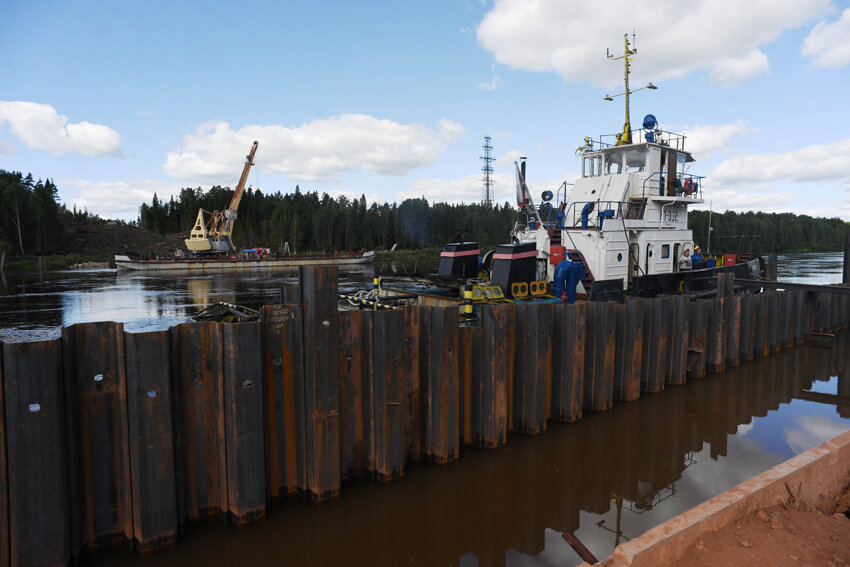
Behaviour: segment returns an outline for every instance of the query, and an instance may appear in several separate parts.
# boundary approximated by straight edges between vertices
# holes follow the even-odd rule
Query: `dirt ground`
[[[825,513],[817,510],[804,509],[790,498],[788,502],[753,513],[740,520],[702,538],[686,551],[687,564],[696,567],[727,567],[748,566],[752,567],[819,566],[831,567],[850,566],[850,486],[833,509]]]
[[[111,221],[96,223],[67,226],[60,253],[88,255],[106,254],[110,256],[114,254],[124,254],[134,257],[148,258],[158,256],[173,256],[177,248],[185,249],[184,240],[188,235],[183,233],[162,235],[140,228]]]

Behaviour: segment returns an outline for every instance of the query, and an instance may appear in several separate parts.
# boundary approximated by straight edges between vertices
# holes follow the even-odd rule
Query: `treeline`
[[[285,242],[296,251],[324,251],[390,248],[395,244],[404,249],[431,247],[460,240],[476,240],[485,248],[507,242],[516,217],[516,209],[508,203],[488,209],[477,204],[429,204],[425,198],[407,199],[398,204],[367,204],[364,196],[351,200],[342,195],[337,199],[315,192],[302,192],[298,186],[291,194],[265,194],[259,190],[247,189],[240,204],[233,240],[237,247],[267,246],[283,248]],[[737,212],[711,213],[712,237],[708,242],[709,211],[689,211],[689,227],[694,231],[694,240],[705,249],[709,244],[714,251],[797,252],[843,251],[845,234],[850,228],[850,224],[837,218],[827,219],[789,213]],[[224,209],[232,199],[233,190],[216,186],[208,191],[186,188],[167,202],[154,198],[152,204],[142,204],[138,222],[140,226],[161,233],[188,232],[194,223],[200,208],[210,211]]]
[[[2,202],[0,209],[0,252],[18,255],[55,253],[60,250],[64,233],[64,227],[72,223],[86,222],[93,217],[86,212],[70,211],[63,205],[59,203],[57,186],[49,179],[36,181],[31,174],[24,175],[20,172],[11,172],[0,169],[0,198]]]
[[[399,247],[405,249],[432,247],[459,240],[474,240],[489,246],[505,242],[516,218],[516,210],[509,204],[488,208],[475,204],[429,204],[425,198],[403,200],[401,204],[367,204],[365,196],[353,200],[343,196],[336,198],[314,192],[303,192],[296,185],[295,192],[284,195],[280,193],[266,194],[259,190],[247,188],[241,200],[232,238],[238,248],[261,246],[283,248],[287,242],[291,250],[302,252],[323,250],[329,252],[335,251]],[[141,227],[161,233],[190,232],[201,208],[209,211],[226,209],[233,195],[233,190],[216,186],[208,191],[186,188],[166,202],[154,197],[152,203],[141,205],[138,222]]]
[[[335,198],[316,192],[303,192],[297,186],[294,192],[283,195],[279,192],[267,194],[255,189],[246,190],[240,205],[232,241],[238,248],[261,246],[282,248],[286,242],[295,251],[331,251],[390,248],[395,244],[404,249],[426,248],[460,240],[475,240],[487,248],[506,242],[516,218],[516,210],[509,202],[489,208],[476,204],[431,204],[424,198],[403,200],[400,204],[367,204],[364,196],[353,200],[343,196]],[[59,200],[57,187],[52,180],[35,180],[32,175],[0,170],[0,251],[18,255],[55,253],[61,250],[67,226],[105,222],[87,211],[69,210]],[[716,251],[795,252],[842,251],[850,223],[837,219],[816,218],[788,213],[736,212],[711,213],[711,249]],[[163,202],[155,195],[152,202],[141,204],[136,225],[160,233],[189,233],[201,208],[209,211],[225,209],[234,194],[231,189],[216,186],[209,190],[185,188],[175,197]],[[708,245],[709,211],[689,211],[689,222],[695,241],[705,249]]]
[[[104,219],[85,210],[69,209],[59,201],[57,185],[50,179],[35,181],[31,173],[24,175],[20,172],[7,171],[0,169],[0,198],[2,202],[0,209],[0,253],[10,253],[17,256],[59,254],[66,248],[65,243],[67,228],[76,225],[87,225],[105,223]]]
[[[738,213],[731,211],[711,214],[707,211],[688,211],[689,226],[694,234],[694,239],[705,251],[709,243],[712,251],[742,252],[776,252],[781,253],[843,251],[846,231],[850,231],[850,224],[838,218],[815,218],[805,215],[797,215],[790,213],[776,213],[754,212]],[[712,230],[710,244],[708,239],[709,226],[709,214]]]
[[[7,172],[0,169],[0,198],[2,202],[0,209],[0,228],[3,232],[0,236],[0,251],[5,252],[14,252],[21,255],[28,253],[42,253],[47,250],[51,250],[61,238],[61,233],[55,229],[60,225],[61,208],[58,202],[58,189],[52,181],[34,180],[31,174],[24,176],[19,172]]]

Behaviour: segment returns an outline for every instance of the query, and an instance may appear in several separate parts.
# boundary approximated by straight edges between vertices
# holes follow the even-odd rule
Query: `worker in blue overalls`
[[[693,254],[691,258],[691,262],[694,269],[700,269],[705,267],[705,262],[703,258],[702,252],[700,247],[696,246]]]

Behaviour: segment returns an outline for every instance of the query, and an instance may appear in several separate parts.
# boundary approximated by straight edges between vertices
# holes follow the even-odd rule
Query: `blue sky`
[[[423,196],[432,201],[480,201],[483,136],[492,136],[497,200],[513,201],[513,160],[528,156],[528,182],[535,193],[574,180],[580,164],[573,153],[585,137],[618,132],[623,124],[622,97],[606,103],[602,96],[622,91],[622,65],[605,59],[606,48],[621,55],[624,33],[636,32],[638,53],[633,64],[633,87],[652,81],[660,88],[632,96],[632,125],[651,111],[664,129],[685,133],[697,160],[690,172],[709,176],[704,188],[713,209],[784,211],[850,218],[850,1],[808,0],[612,0],[602,3],[533,0],[400,2],[140,2],[3,0],[0,13],[0,168],[54,179],[63,202],[111,218],[135,219],[141,202],[178,193],[181,187],[234,186],[253,139],[261,142],[249,183],[267,192],[309,190],[389,202]]]

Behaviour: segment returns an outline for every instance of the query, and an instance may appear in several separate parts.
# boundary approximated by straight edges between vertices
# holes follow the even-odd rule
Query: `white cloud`
[[[437,202],[458,203],[463,202],[470,203],[482,201],[483,186],[481,175],[470,175],[463,178],[452,180],[418,178],[410,181],[408,190],[399,193],[399,200],[424,197],[430,202]],[[502,174],[496,174],[491,177],[503,188],[507,177]]]
[[[515,149],[511,149],[498,158],[495,163],[499,165],[507,166],[512,165],[519,160],[519,158],[523,155],[520,151]]]
[[[792,182],[811,181],[833,181],[850,178],[850,138],[823,145],[814,145],[790,151],[767,154],[744,154],[722,161],[708,176],[713,180],[724,184],[733,185],[748,183],[762,183],[783,180]]]
[[[837,21],[830,23],[822,21],[815,26],[804,41],[801,52],[804,56],[813,57],[812,64],[818,68],[829,68],[838,69],[850,64],[850,7],[843,11],[841,16]]]
[[[0,140],[0,156],[12,155],[16,153],[16,149],[14,146],[3,140]]]
[[[47,151],[56,156],[73,152],[89,156],[112,155],[120,155],[122,151],[121,137],[118,133],[107,126],[85,122],[70,123],[68,117],[60,114],[51,105],[19,101],[0,101],[0,123],[9,122],[12,131],[22,143],[30,147]]]
[[[796,453],[800,453],[825,442],[842,433],[847,430],[847,426],[835,420],[825,416],[807,416],[796,419],[797,428],[784,428],[784,436],[787,443],[792,450]]]
[[[451,142],[455,141],[461,137],[466,133],[466,129],[459,123],[444,118],[439,121],[440,134],[447,142]]]
[[[478,26],[477,39],[484,48],[491,51],[496,61],[511,68],[529,71],[557,72],[566,81],[586,81],[611,87],[620,84],[622,67],[604,59],[605,49],[610,47],[614,56],[623,54],[623,32],[638,29],[637,46],[639,52],[633,68],[635,84],[685,76],[697,70],[708,70],[716,83],[724,87],[767,71],[767,58],[758,48],[772,43],[783,31],[801,26],[808,20],[822,16],[830,10],[829,0],[694,0],[684,10],[679,0],[609,0],[605,5],[604,16],[596,4],[553,0],[498,0]]]
[[[460,124],[444,119],[440,121],[439,132],[417,123],[402,124],[361,114],[344,114],[325,119],[318,119],[297,127],[273,125],[248,125],[234,131],[227,122],[212,121],[199,126],[195,133],[186,135],[179,151],[169,153],[162,170],[172,177],[193,182],[226,183],[238,171],[248,149],[254,140],[261,142],[254,162],[260,171],[280,173],[299,181],[321,181],[334,180],[342,173],[363,169],[385,175],[403,175],[417,168],[434,163],[450,141],[463,134],[464,130]]]
[[[501,85],[502,81],[498,75],[494,75],[492,81],[489,83],[479,83],[475,86],[479,89],[488,91],[492,91],[496,89]]]
[[[766,54],[759,49],[755,48],[746,57],[731,57],[716,62],[713,67],[710,76],[712,83],[721,87],[726,87],[733,86],[737,84],[759,75],[766,74],[769,72],[769,64]]]
[[[92,213],[97,214],[105,218],[119,218],[127,220],[132,220],[138,218],[138,208],[144,202],[150,203],[155,193],[160,201],[168,201],[171,196],[179,194],[180,188],[178,184],[149,179],[128,181],[100,181],[94,182],[86,180],[66,180],[59,182],[63,192],[69,187],[75,187],[79,189],[79,196],[65,205],[70,208],[75,205],[79,211],[85,209]]]
[[[452,180],[418,178],[410,181],[408,189],[397,194],[399,201],[409,198],[426,198],[429,202],[466,203],[473,203],[482,201],[483,187],[482,176],[478,174]],[[494,202],[501,205],[505,202],[514,203],[516,198],[516,186],[515,175],[512,168],[509,172],[496,172],[491,177]],[[542,191],[549,190],[556,194],[567,175],[559,179],[553,179],[536,182],[528,181],[529,190],[536,201],[540,199]]]
[[[778,190],[770,185],[762,185],[740,189],[735,189],[716,185],[712,183],[706,185],[707,197],[711,201],[693,208],[708,209],[710,205],[715,211],[733,210],[738,212],[755,210],[767,212],[787,212],[792,210],[792,204],[796,196],[790,192]]]
[[[687,126],[682,129],[683,133],[686,137],[686,148],[699,159],[706,159],[714,152],[730,150],[732,137],[750,133],[750,130],[742,120],[732,124],[720,125],[709,125]]]

